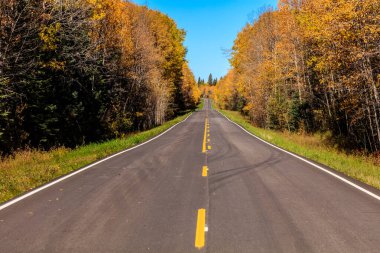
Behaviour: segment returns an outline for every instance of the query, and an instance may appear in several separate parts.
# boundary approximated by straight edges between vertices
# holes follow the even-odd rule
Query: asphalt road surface
[[[346,252],[380,252],[380,200],[290,155],[272,147],[251,136],[212,109],[206,99],[204,109],[194,113],[186,120],[153,141],[105,161],[36,193],[20,201],[0,210],[0,252],[179,252]],[[379,196],[379,191],[363,185],[363,187]]]

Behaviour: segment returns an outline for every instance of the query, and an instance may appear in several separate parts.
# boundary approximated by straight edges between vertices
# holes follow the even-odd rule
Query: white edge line
[[[217,111],[220,114],[226,118],[226,119],[240,128],[250,135],[263,142],[271,146],[288,154],[303,161],[303,162],[307,163],[320,170],[342,181],[359,190],[374,198],[378,200],[380,200],[380,196],[372,192],[367,190],[360,186],[336,174],[331,171],[324,168],[318,165],[299,156],[286,150],[274,145],[270,143],[251,133],[241,126],[231,120],[223,114],[221,112]]]
[[[127,152],[137,148],[150,142],[160,137],[168,132],[178,125],[186,121],[192,114],[190,114],[190,115],[180,122],[177,123],[171,127],[160,134],[150,139],[149,140],[127,149],[107,157],[103,159],[89,165],[73,172],[67,175],[53,181],[37,188],[31,191],[13,199],[1,205],[0,206],[0,211],[14,204],[47,188],[65,180],[93,167],[103,162],[113,158],[119,155]]]

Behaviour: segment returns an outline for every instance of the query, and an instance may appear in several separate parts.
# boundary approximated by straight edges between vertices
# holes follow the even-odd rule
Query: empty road
[[[210,107],[210,103],[206,99],[204,110],[193,113],[189,118],[161,136],[144,145],[109,159],[0,210],[0,252],[176,252],[180,253],[193,252],[380,252],[380,201],[373,197],[299,159],[273,147],[249,135]],[[363,186],[376,195],[380,195],[378,190]]]

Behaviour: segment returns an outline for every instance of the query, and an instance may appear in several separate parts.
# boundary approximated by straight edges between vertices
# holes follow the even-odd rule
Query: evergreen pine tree
[[[211,73],[210,72],[208,79],[208,84],[211,85],[213,84],[213,78]]]

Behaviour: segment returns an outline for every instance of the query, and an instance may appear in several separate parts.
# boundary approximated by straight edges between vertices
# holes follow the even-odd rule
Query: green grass
[[[197,108],[197,111],[201,110],[203,108],[204,104],[204,99],[201,99],[199,104]]]
[[[8,200],[25,192],[49,182],[61,176],[69,173],[96,161],[115,153],[134,146],[147,140],[163,132],[184,119],[191,114],[187,113],[155,128],[142,132],[133,134],[121,139],[116,139],[101,143],[94,143],[71,150],[66,148],[59,148],[46,152],[34,150],[18,152],[13,158],[8,158],[0,161],[0,203]]]
[[[302,156],[328,166],[351,177],[363,182],[376,188],[380,189],[380,167],[375,157],[363,155],[346,154],[338,150],[330,145],[324,140],[322,135],[310,135],[276,131],[254,127],[251,123],[239,113],[234,111],[218,110],[230,119],[255,135],[275,145]]]

